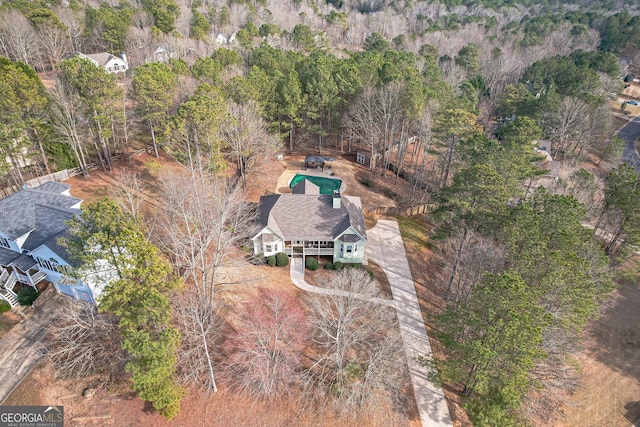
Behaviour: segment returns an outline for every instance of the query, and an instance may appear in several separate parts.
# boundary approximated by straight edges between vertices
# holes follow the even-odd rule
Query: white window
[[[10,248],[10,245],[8,239],[0,237],[0,247]]]
[[[265,247],[265,253],[269,253],[273,251],[272,245],[270,244],[266,244]]]
[[[71,270],[68,266],[64,265],[60,265],[56,259],[52,258],[48,260],[43,258],[38,257],[37,260],[39,266],[48,270],[66,274],[70,274]]]
[[[114,67],[114,71],[119,71],[119,67],[120,68],[118,64],[115,64]]]
[[[352,245],[347,245],[346,248],[346,252],[347,254],[351,254],[352,252]]]

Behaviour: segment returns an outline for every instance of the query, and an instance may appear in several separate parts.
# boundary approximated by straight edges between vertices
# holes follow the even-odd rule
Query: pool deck
[[[325,171],[319,170],[307,170],[303,169],[297,170],[285,170],[278,180],[276,191],[276,193],[282,194],[288,189],[290,194],[290,188],[289,186],[294,177],[299,174],[304,175],[314,176],[331,179],[336,179],[341,181],[341,185],[339,189],[340,193],[345,193],[347,187],[344,179],[342,179],[336,175],[331,175],[333,170],[329,171],[328,172],[325,167]],[[286,189],[285,191],[281,190]]]

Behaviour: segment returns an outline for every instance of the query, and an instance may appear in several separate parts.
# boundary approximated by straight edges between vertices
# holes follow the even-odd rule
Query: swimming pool
[[[331,195],[335,190],[339,190],[342,184],[342,180],[333,178],[328,178],[316,176],[300,174],[296,174],[291,181],[289,185],[290,188],[293,188],[296,184],[305,179],[308,180],[320,188],[320,194],[326,194]]]

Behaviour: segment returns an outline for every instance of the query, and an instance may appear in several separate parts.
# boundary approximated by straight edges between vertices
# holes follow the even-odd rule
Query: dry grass
[[[0,339],[10,330],[18,323],[19,323],[21,319],[19,315],[12,311],[9,311],[4,313],[0,314]]]

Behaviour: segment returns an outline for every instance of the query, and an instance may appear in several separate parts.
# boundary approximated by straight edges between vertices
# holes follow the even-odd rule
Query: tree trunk
[[[448,286],[445,299],[445,300],[449,302],[450,294],[455,277],[465,243],[466,243],[468,232],[468,227],[469,226],[465,225],[463,235],[459,245],[456,252],[456,255],[452,269],[452,272],[448,282]]]
[[[149,124],[150,128],[150,132],[151,132],[153,148],[155,157],[158,158],[159,156],[156,139],[154,129],[154,127],[152,123]]]
[[[39,148],[45,167],[46,173],[50,175],[51,172],[49,168],[47,159],[42,143],[42,141],[38,134],[36,127],[34,126],[33,128],[33,132],[36,138]]]
[[[451,143],[449,147],[448,156],[444,172],[443,182],[442,183],[442,187],[446,187],[448,179],[450,167],[452,160],[454,150],[455,142],[455,137],[452,137],[452,139]]]

